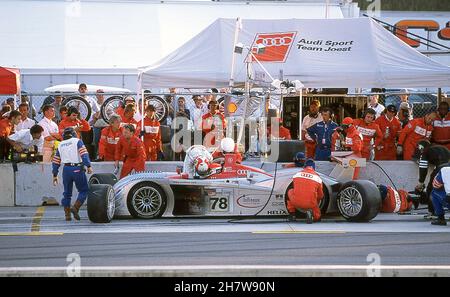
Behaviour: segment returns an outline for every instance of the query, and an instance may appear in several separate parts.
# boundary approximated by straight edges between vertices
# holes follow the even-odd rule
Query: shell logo
[[[236,112],[238,108],[236,104],[233,102],[231,102],[228,106],[227,108],[229,113],[234,113]]]
[[[356,167],[357,163],[358,164],[357,160],[353,159],[352,158],[349,162],[349,166],[354,167]]]

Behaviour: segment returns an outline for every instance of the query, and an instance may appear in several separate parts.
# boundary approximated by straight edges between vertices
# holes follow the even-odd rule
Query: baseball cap
[[[347,117],[343,119],[342,124],[345,125],[349,125],[353,124],[353,119],[351,117]]]
[[[104,93],[104,90],[103,89],[99,89],[95,92],[100,93]]]

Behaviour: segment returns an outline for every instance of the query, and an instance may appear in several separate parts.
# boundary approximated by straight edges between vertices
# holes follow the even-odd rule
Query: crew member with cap
[[[306,212],[308,225],[314,221],[320,221],[321,217],[321,212],[319,206],[320,199],[323,199],[324,195],[322,187],[322,180],[315,170],[315,162],[311,159],[307,159],[304,165],[304,169],[293,176],[293,188],[288,191],[287,209],[290,215],[289,219],[295,221],[295,213],[297,209]]]
[[[434,214],[438,217],[430,223],[433,225],[439,225],[444,226],[448,224],[445,219],[445,215],[444,206],[448,209],[450,208],[450,164],[448,163],[440,169],[438,173],[433,180],[433,189],[431,193],[433,206],[434,206]]]
[[[447,101],[443,101],[439,103],[437,118],[434,120],[433,125],[434,128],[431,137],[432,143],[443,145],[450,149],[450,120],[449,105]]]
[[[115,161],[115,151],[120,138],[123,133],[123,129],[120,125],[121,123],[121,119],[119,115],[114,114],[110,118],[109,122],[109,126],[102,129],[99,145],[99,158],[104,161]]]
[[[323,121],[322,115],[319,113],[320,105],[320,101],[316,99],[311,101],[309,108],[309,113],[303,118],[302,125],[302,140],[304,138],[306,158],[313,158],[315,154],[315,150],[316,144],[314,140],[310,136],[307,132],[307,129],[311,127],[315,124]]]
[[[401,124],[402,128],[404,128],[409,122],[412,118],[411,109],[408,102],[401,102],[399,106],[399,110],[397,114],[397,118],[398,118]]]
[[[146,156],[147,161],[156,161],[158,158],[158,154],[161,154],[163,150],[162,145],[161,135],[160,124],[155,115],[155,107],[152,105],[148,105],[145,110],[145,118],[143,119],[144,123],[144,130],[139,133],[141,137],[144,136],[144,144]],[[138,124],[138,129],[140,130],[142,124],[140,121]]]
[[[73,106],[71,106],[68,110],[68,115],[65,119],[60,122],[58,126],[59,130],[59,133],[62,134],[65,129],[70,127],[74,129],[77,135],[77,139],[81,137],[81,132],[86,132],[90,130],[91,128],[89,124],[86,120],[82,119],[79,118],[80,114],[77,108]]]
[[[362,119],[358,119],[354,120],[354,124],[363,137],[362,157],[368,160],[373,160],[375,154],[373,148],[379,146],[382,140],[383,136],[378,124],[374,123],[375,118],[376,114],[375,110],[369,108],[365,111]]]
[[[376,119],[375,123],[379,125],[379,127],[382,132],[383,136],[381,141],[377,147],[376,145],[375,160],[396,160],[396,145],[395,145],[398,134],[401,129],[401,125],[400,121],[396,118],[397,110],[394,105],[388,105],[384,112],[380,117]]]
[[[217,135],[220,142],[223,137],[223,132],[226,127],[226,123],[223,114],[219,113],[217,101],[211,100],[208,104],[209,112],[202,116],[202,131],[204,136],[204,143],[206,147],[210,147],[211,145],[215,145],[216,141],[216,137]]]
[[[58,183],[58,173],[60,165],[64,163],[63,176],[63,181],[64,189],[62,203],[64,209],[66,221],[71,221],[71,212],[76,220],[80,220],[79,210],[87,197],[89,188],[87,178],[84,172],[84,167],[87,167],[88,174],[92,174],[94,170],[92,170],[88,153],[82,140],[77,138],[76,130],[70,127],[63,130],[63,140],[58,147],[58,148],[52,162],[53,183],[56,187]],[[77,199],[72,208],[70,208],[73,189],[73,184],[74,182],[79,193]]]
[[[122,122],[121,125],[123,126],[127,124],[132,124],[137,131],[138,123],[135,119],[134,116],[136,112],[136,106],[133,104],[127,104],[125,107],[123,114],[124,115],[121,115]]]
[[[353,119],[349,117],[344,118],[340,127],[336,128],[332,136],[332,151],[352,151],[355,156],[361,157],[362,145],[363,138],[361,134],[355,127],[353,124]]]
[[[401,131],[399,135],[397,150],[397,154],[399,155],[403,152],[403,160],[411,160],[418,143],[421,140],[429,140],[431,136],[433,129],[432,124],[436,117],[436,112],[430,112],[424,117],[411,120]]]
[[[146,156],[143,142],[135,135],[136,130],[134,126],[130,124],[126,124],[123,128],[123,134],[120,138],[118,143],[116,147],[115,158],[115,163],[116,171],[118,171],[119,165],[119,161],[123,161],[123,166],[121,171],[120,178],[122,178],[130,174],[133,169],[137,172],[141,172],[145,170],[145,162]]]
[[[425,189],[425,185],[424,183],[427,177],[429,168],[430,166],[433,170],[431,174],[429,182],[426,188],[426,202],[428,203],[428,210],[429,212],[427,217],[431,217],[433,213],[433,205],[431,199],[432,184],[435,177],[441,168],[441,167],[446,165],[450,160],[450,152],[445,146],[437,145],[431,145],[428,140],[422,140],[417,143],[417,147],[415,153],[414,158],[419,161],[419,181],[415,188],[416,192],[421,193]]]
[[[331,120],[333,113],[331,109],[326,107],[321,111],[323,121],[315,124],[307,129],[308,135],[316,142],[315,160],[328,161],[331,155],[331,137],[335,130],[338,126],[335,122]]]

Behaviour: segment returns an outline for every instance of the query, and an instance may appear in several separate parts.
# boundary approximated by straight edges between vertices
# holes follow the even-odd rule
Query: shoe
[[[71,221],[71,211],[70,207],[64,207],[65,219],[67,221]]]
[[[289,214],[288,217],[288,221],[291,222],[295,222],[296,221],[296,217],[295,214]]]
[[[73,215],[75,220],[80,220],[79,211],[80,208],[82,204],[81,202],[77,200],[74,204],[72,208],[70,210]]]
[[[306,210],[306,223],[308,224],[312,224],[313,222],[313,216],[312,211],[308,210],[307,212]]]
[[[432,225],[445,226],[447,225],[447,223],[444,216],[442,216],[444,215],[440,216],[436,219],[431,222]]]
[[[424,219],[428,220],[432,220],[437,219],[437,216],[436,216],[429,212],[428,214],[424,215]]]

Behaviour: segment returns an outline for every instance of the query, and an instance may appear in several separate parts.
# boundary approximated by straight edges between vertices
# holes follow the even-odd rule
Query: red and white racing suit
[[[418,141],[426,139],[430,139],[433,129],[433,125],[427,125],[424,118],[412,119],[405,127],[404,127],[400,133],[398,143],[399,145],[403,145],[403,160],[411,160],[416,148]]]
[[[388,191],[387,194],[386,198],[383,200],[382,205],[381,212],[388,213],[394,213],[403,212],[411,210],[412,206],[412,202],[408,200],[408,194],[405,190],[400,190],[396,191],[393,187],[387,186]]]
[[[314,219],[314,221],[318,221],[321,217],[321,214],[319,206],[319,202],[324,197],[322,186],[322,180],[312,167],[306,167],[301,171],[294,175],[293,180],[294,187],[288,191],[287,210],[288,208],[289,213],[294,213],[297,209],[312,210]]]

